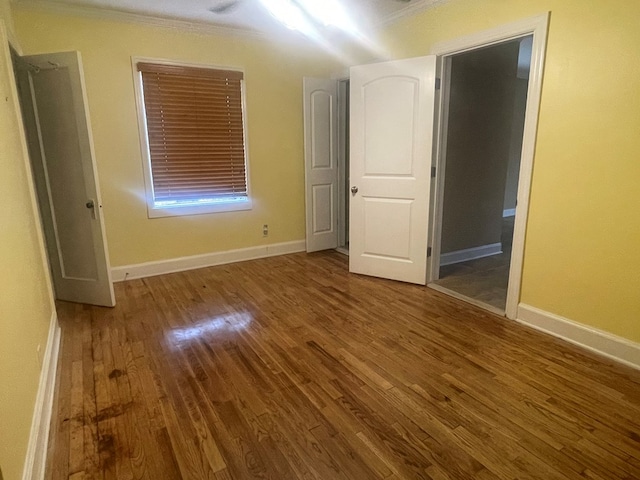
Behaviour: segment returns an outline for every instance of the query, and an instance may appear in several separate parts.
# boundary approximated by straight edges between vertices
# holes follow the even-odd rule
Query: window
[[[243,73],[239,71],[133,60],[138,75],[136,83],[145,168],[148,212],[150,217],[193,214],[250,209],[245,140],[243,97]]]

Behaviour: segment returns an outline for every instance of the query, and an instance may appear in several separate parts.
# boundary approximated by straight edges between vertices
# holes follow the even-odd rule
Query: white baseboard
[[[44,355],[38,390],[33,417],[28,447],[22,479],[27,480],[40,480],[44,478],[48,442],[55,388],[55,383],[61,334],[57,319],[55,308],[52,313],[46,349]]]
[[[111,268],[112,278],[114,282],[165,274],[224,264],[306,251],[306,244],[304,240],[295,241],[219,252],[144,263]]]
[[[503,218],[506,217],[515,216],[516,212],[516,208],[511,208],[513,209],[504,209],[503,212]]]
[[[521,323],[550,334],[604,356],[640,370],[640,344],[598,329],[581,324],[557,315],[521,303],[518,308],[517,321]]]
[[[441,254],[440,259],[440,266],[444,266],[448,265],[477,259],[502,253],[502,245],[499,241],[498,243],[484,245],[467,249],[460,250]]]

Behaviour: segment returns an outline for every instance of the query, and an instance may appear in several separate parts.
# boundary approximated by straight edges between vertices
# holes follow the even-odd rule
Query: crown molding
[[[208,35],[235,36],[256,39],[277,38],[277,35],[272,35],[247,28],[222,26],[204,22],[197,22],[135,13],[116,10],[69,4],[55,1],[39,0],[18,0],[12,2],[12,8],[40,10],[60,14],[70,15],[142,25],[186,31],[193,33]]]
[[[400,20],[414,15],[425,10],[432,8],[438,5],[446,3],[449,0],[418,0],[408,4],[408,5],[386,16],[379,21],[377,25],[379,27],[386,27]]]
[[[11,0],[12,8],[39,10],[57,14],[70,15],[155,27],[171,29],[206,35],[232,36],[263,40],[267,39],[276,40],[288,37],[283,34],[261,32],[250,28],[223,26],[211,23],[185,20],[178,19],[89,6],[66,3],[60,1],[42,0]],[[400,20],[411,16],[440,4],[445,3],[449,0],[417,0],[404,7],[380,19],[374,26],[379,28],[388,26]],[[304,36],[295,36],[299,40]]]

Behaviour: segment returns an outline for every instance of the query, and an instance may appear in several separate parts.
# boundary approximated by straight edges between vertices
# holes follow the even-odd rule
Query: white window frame
[[[241,200],[237,199],[215,202],[207,202],[200,205],[184,204],[173,206],[160,206],[155,204],[153,183],[145,107],[143,93],[142,75],[137,69],[137,63],[142,62],[186,67],[216,69],[238,71],[246,75],[243,69],[225,66],[189,63],[172,60],[131,56],[137,112],[140,144],[144,176],[146,202],[148,218],[155,218],[228,212],[252,210],[252,200],[250,188],[249,161],[247,126],[247,117],[245,81],[243,78],[241,91],[243,123],[245,169],[247,196]]]

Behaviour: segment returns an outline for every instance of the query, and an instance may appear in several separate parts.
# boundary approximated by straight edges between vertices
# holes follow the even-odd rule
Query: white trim
[[[143,167],[147,213],[149,219],[157,218],[205,214],[251,210],[253,206],[251,197],[249,155],[249,145],[247,121],[246,86],[245,80],[246,74],[243,68],[199,63],[185,62],[168,59],[132,56],[131,61],[139,131],[140,149]],[[243,79],[241,83],[241,97],[242,106],[245,165],[246,199],[234,201],[225,201],[196,205],[183,205],[172,207],[160,207],[155,205],[154,191],[148,140],[148,134],[143,93],[142,76],[136,67],[139,62],[143,62],[174,66],[228,70],[243,73]]]
[[[428,266],[427,283],[433,282],[439,279],[441,255],[441,242],[443,219],[444,194],[446,170],[446,164],[448,129],[448,121],[450,106],[450,84],[441,80],[450,78],[451,74],[451,62],[448,58],[446,61],[437,62],[438,75],[441,81],[440,96],[436,95],[436,101],[438,109],[437,122],[432,159],[432,168],[436,168],[436,176],[433,180],[434,191],[432,195],[432,212],[430,216],[430,225],[432,254]]]
[[[546,29],[548,25],[549,12],[519,20],[465,36],[436,43],[430,48],[430,53],[441,56],[457,54],[500,43],[510,40],[538,33],[546,33]],[[535,53],[535,44],[532,47],[532,57],[531,61],[532,65],[536,62]],[[546,34],[544,39],[546,44]]]
[[[516,208],[512,208],[510,209],[504,209],[503,212],[503,218],[509,217],[511,216],[515,216],[516,212]]]
[[[305,251],[306,247],[304,239],[296,241],[239,249],[171,259],[117,267],[112,268],[112,277],[116,282],[195,269],[244,261],[301,252]]]
[[[475,247],[444,253],[440,255],[440,266],[444,266],[467,261],[473,260],[495,255],[502,253],[502,245],[500,241],[496,243],[483,245]]]
[[[69,3],[55,2],[44,0],[21,0],[11,3],[12,8],[33,9],[64,15],[73,15],[90,18],[143,25],[153,27],[167,28],[202,34],[246,37],[256,39],[265,39],[267,35],[258,31],[240,27],[228,27],[202,22],[182,20],[134,13],[88,6],[74,5]]]
[[[161,207],[155,206],[155,203],[147,203],[147,213],[149,219],[179,216],[197,215],[252,210],[253,206],[252,200],[248,196],[243,198],[235,199],[228,201],[213,202],[200,205],[178,205],[174,207]],[[246,174],[248,178],[248,168],[245,168]]]
[[[517,200],[518,208],[515,217],[513,240],[505,314],[509,319],[516,319],[520,294],[524,254],[525,237],[538,122],[549,19],[549,12],[543,14],[456,39],[438,43],[431,48],[430,53],[446,59],[451,55],[465,52],[529,35],[533,35],[531,66],[527,98],[520,171],[519,175]],[[432,238],[432,248],[436,251],[437,243],[441,239],[434,234],[442,227],[436,224],[439,218],[438,209],[442,209],[442,203],[437,204],[439,195],[436,191],[434,210],[434,224]],[[443,175],[444,158],[436,158],[438,164],[437,175]],[[446,85],[448,81],[443,71],[442,85]]]
[[[61,334],[60,328],[58,324],[56,311],[54,310],[51,316],[48,338],[42,366],[30,433],[29,441],[22,478],[22,480],[40,480],[44,479],[48,442],[55,388],[55,383]]]
[[[230,35],[258,39],[265,39],[269,34],[246,27],[223,26],[211,23],[178,19],[123,11],[92,6],[42,0],[17,0],[11,2],[12,8],[33,9],[64,15],[73,15],[91,18],[129,23],[154,27],[177,29],[201,34],[224,35]],[[377,23],[377,27],[384,27],[392,24],[401,19],[409,17],[439,4],[444,3],[448,0],[416,0],[409,5],[383,17]],[[14,34],[10,31],[9,38],[15,38]]]
[[[568,319],[525,304],[520,304],[516,321],[569,342],[606,357],[634,368],[640,369],[640,344],[631,341],[624,338]]]

